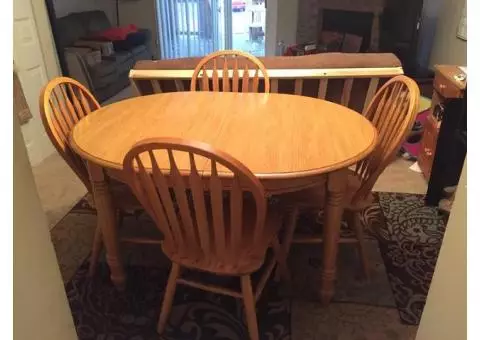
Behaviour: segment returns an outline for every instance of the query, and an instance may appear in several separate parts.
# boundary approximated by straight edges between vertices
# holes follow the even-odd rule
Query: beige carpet
[[[34,175],[41,202],[46,213],[50,227],[54,226],[86,192],[82,183],[70,169],[59,155],[56,152],[34,168]],[[399,158],[389,166],[379,178],[374,188],[375,191],[389,192],[412,193],[425,194],[427,187],[427,183],[421,174],[408,170],[412,162]]]

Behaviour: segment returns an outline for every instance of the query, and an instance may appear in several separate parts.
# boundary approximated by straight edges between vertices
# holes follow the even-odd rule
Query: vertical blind
[[[219,1],[223,2],[225,0],[157,0],[161,35],[161,53],[162,59],[168,59],[186,57],[203,56],[220,48],[219,19],[220,12]]]

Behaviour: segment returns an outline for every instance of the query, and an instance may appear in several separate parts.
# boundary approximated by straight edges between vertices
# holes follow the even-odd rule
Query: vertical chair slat
[[[68,116],[70,117],[73,124],[74,126],[78,122],[81,117],[78,116],[76,111],[67,93],[65,83],[63,86],[59,85],[61,92],[62,96],[63,96],[67,111]]]
[[[189,182],[192,193],[193,200],[199,239],[204,255],[208,257],[211,251],[210,244],[210,238],[209,227],[207,218],[207,214],[205,204],[205,198],[203,182],[198,172],[195,161],[194,155],[191,153],[189,153],[190,161],[190,169]]]
[[[231,256],[236,256],[236,255],[240,249],[236,249],[242,242],[242,229],[243,223],[242,219],[243,213],[243,201],[242,190],[238,179],[236,177],[233,181],[232,186],[230,193],[230,241],[229,248]]]
[[[184,180],[177,166],[173,153],[171,149],[167,149],[167,151],[170,163],[170,177],[173,183],[173,189],[175,193],[176,202],[178,206],[180,214],[181,221],[180,225],[182,230],[182,234],[185,235],[189,249],[189,251],[197,252],[198,250],[196,248],[197,244],[196,240],[197,240],[195,231],[193,225],[192,217],[190,211]]]
[[[379,137],[380,145],[382,145],[382,141],[386,131],[384,127],[389,125],[392,118],[391,114],[395,108],[396,100],[400,90],[400,84],[396,83],[394,86],[386,104],[384,108],[384,112],[379,119],[377,129],[379,132]]]
[[[65,150],[65,144],[68,138],[68,133],[66,134],[55,114],[51,114],[51,124],[54,126],[50,128],[55,131],[56,135],[57,133],[61,142],[59,143],[63,150],[64,148]],[[54,108],[50,104],[50,111],[54,113]]]
[[[229,92],[230,90],[229,77],[228,72],[227,61],[225,57],[224,60],[222,76],[222,91],[225,92]]]
[[[211,162],[210,190],[213,224],[215,247],[215,252],[217,256],[225,256],[226,250],[225,234],[224,213],[223,205],[222,184],[217,172],[216,162],[212,159]]]
[[[253,80],[252,88],[252,92],[258,92],[259,84],[259,70],[260,69],[256,68]]]
[[[389,125],[389,130],[383,140],[383,144],[385,149],[386,147],[386,152],[390,152],[389,147],[388,147],[397,136],[394,132],[401,130],[402,124],[408,123],[408,121],[406,121],[401,113],[404,112],[405,106],[404,102],[398,103],[399,107],[395,113],[395,116],[392,121],[390,127]]]
[[[294,92],[295,95],[302,95],[303,89],[303,79],[299,78],[297,79],[295,79],[295,83]]]
[[[63,115],[59,110],[57,104],[57,106],[51,98],[49,102],[52,113],[53,111],[53,116],[55,119],[54,121],[56,122],[58,127],[61,128],[56,132],[62,132],[63,138],[61,139],[67,139],[70,132],[70,129]]]
[[[350,100],[351,92],[353,84],[353,78],[349,78],[344,81],[344,86],[342,91],[341,100],[341,104],[347,107],[348,107]]]
[[[180,227],[180,223],[177,217],[174,204],[172,199],[167,181],[165,177],[161,171],[158,165],[155,157],[152,151],[149,151],[149,155],[151,160],[152,168],[152,174],[158,191],[160,196],[163,207],[165,210],[171,230],[177,245],[180,247],[184,247],[184,237],[182,231]]]
[[[369,86],[367,91],[365,100],[362,112],[363,112],[364,115],[366,111],[368,106],[376,92],[379,82],[379,78],[377,77],[375,77],[370,79]]]
[[[78,118],[80,119],[86,116],[86,114],[83,109],[71,84],[67,84],[67,88],[74,106],[74,109],[76,113]]]
[[[247,64],[245,64],[244,71],[243,70],[242,87],[242,92],[247,93],[245,92],[249,92],[249,84],[250,80],[249,75],[249,69]]]
[[[183,81],[179,79],[176,79],[174,80],[176,89],[177,92],[181,92],[184,91],[184,86]]]
[[[202,79],[202,91],[209,91],[209,80],[207,72],[205,65],[203,68]]]
[[[152,88],[155,94],[156,93],[161,93],[163,92],[160,84],[160,80],[154,79],[152,79],[151,82]]]
[[[367,112],[366,117],[368,119],[376,126],[381,116],[380,114],[375,114],[378,112],[382,112],[387,102],[389,96],[388,95],[390,88],[387,88],[381,95],[380,99],[377,105],[369,112]]]
[[[391,122],[385,137],[384,138],[384,144],[389,145],[395,136],[395,132],[400,130],[401,125],[408,122],[408,119],[406,122],[404,115],[406,107],[405,107],[408,103],[408,98],[403,97],[408,93],[400,91],[395,101],[394,107],[391,112],[392,118]]]
[[[232,91],[234,92],[238,92],[239,88],[239,70],[238,61],[238,57],[235,57],[234,60],[233,74],[232,85]]]
[[[374,126],[378,128],[380,125],[380,121],[384,112],[384,109],[390,97],[389,94],[392,88],[388,87],[383,92],[378,94],[379,98],[378,103],[374,103],[376,104],[370,108],[370,112],[366,112],[365,117],[371,121]],[[375,168],[375,165],[379,158],[378,158],[381,153],[381,147],[379,146],[367,158],[360,163],[357,163],[355,172],[359,174],[363,178],[369,176],[370,169]]]
[[[158,195],[154,181],[145,168],[138,154],[135,158],[138,168],[138,179],[141,183],[141,189],[143,189],[143,192],[136,191],[136,194],[140,196],[140,201],[145,205],[150,206],[151,204],[151,209],[148,209],[151,214],[157,219],[158,225],[163,227],[161,231],[165,236],[167,242],[173,242],[175,244],[177,240],[173,235],[167,219],[165,215],[164,211],[160,203]],[[143,193],[144,191],[147,197],[143,198]],[[159,176],[154,174],[151,176]]]
[[[385,124],[380,142],[382,146],[386,145],[388,142],[388,138],[394,128],[395,127],[400,115],[398,113],[400,112],[399,109],[403,101],[401,97],[401,87],[399,86],[392,101],[391,106],[387,113],[387,117],[385,117]]]
[[[85,113],[88,115],[88,114],[92,112],[92,109],[90,104],[85,96],[84,92],[83,91],[79,91],[80,93],[80,101]]]
[[[326,97],[328,83],[328,79],[327,78],[323,78],[319,80],[319,84],[318,93],[317,97],[320,99],[325,99]]]
[[[137,83],[139,81],[135,79],[133,79],[131,77],[130,82],[133,89],[133,93],[137,95],[135,96],[140,96],[142,95],[142,91],[141,93],[140,88]]]
[[[67,114],[64,114],[68,111],[67,110],[65,103],[60,99],[61,95],[60,97],[55,90],[59,90],[57,89],[56,89],[52,91],[52,92],[56,101],[58,105],[59,111],[59,113],[63,118],[70,132],[74,125],[74,123],[71,117]]]
[[[271,92],[274,93],[278,93],[278,84],[279,80],[277,79],[272,79],[271,82]]]
[[[213,83],[213,91],[219,91],[220,89],[219,84],[219,80],[217,66],[217,60],[215,59],[214,58],[213,63],[212,77]]]

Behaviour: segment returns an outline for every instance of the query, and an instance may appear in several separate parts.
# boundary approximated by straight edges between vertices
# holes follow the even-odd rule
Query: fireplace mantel
[[[375,16],[372,32],[371,47],[374,48],[378,46],[378,26],[379,28],[378,20],[379,16],[382,12],[384,7],[384,0],[300,0],[299,3],[298,15],[297,38],[298,43],[313,41],[318,40],[318,28],[321,27],[322,9],[343,10],[365,12],[373,12]]]

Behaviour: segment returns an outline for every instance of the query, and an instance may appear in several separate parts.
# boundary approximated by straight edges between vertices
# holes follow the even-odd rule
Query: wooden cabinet
[[[420,145],[420,149],[418,157],[418,163],[426,179],[429,180],[432,170],[433,163],[437,149],[437,141],[441,125],[441,120],[444,114],[443,110],[443,106],[448,99],[462,98],[466,82],[456,80],[454,76],[462,73],[457,66],[445,65],[440,65],[435,67],[434,89],[430,111],[425,123],[423,136]]]

